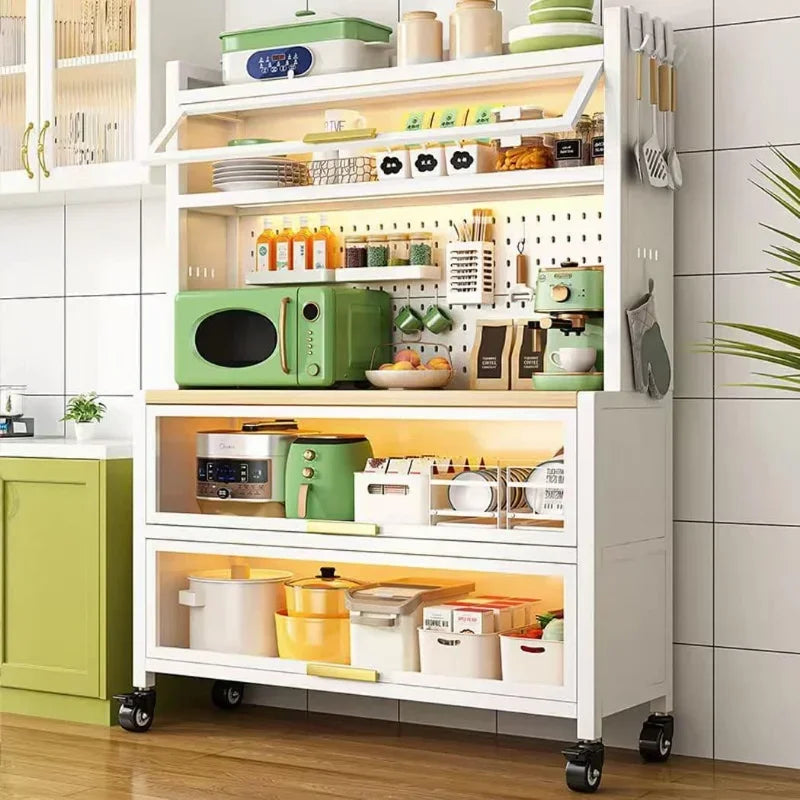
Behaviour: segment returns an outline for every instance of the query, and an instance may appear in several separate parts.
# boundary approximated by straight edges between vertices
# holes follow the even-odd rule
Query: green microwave
[[[306,285],[224,290],[182,292],[176,297],[175,320],[175,380],[183,388],[232,387],[329,387],[340,383],[363,382],[376,349],[392,341],[392,298],[384,291],[325,285]]]

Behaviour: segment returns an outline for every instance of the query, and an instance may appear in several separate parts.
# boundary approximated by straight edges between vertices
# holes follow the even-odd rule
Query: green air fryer
[[[368,459],[373,456],[371,445],[363,435],[301,435],[290,446],[286,470],[286,518],[350,521],[354,520],[354,473],[363,471]]]

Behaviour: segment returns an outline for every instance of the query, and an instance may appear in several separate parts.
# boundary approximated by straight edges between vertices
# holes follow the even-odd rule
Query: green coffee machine
[[[540,269],[536,286],[535,311],[546,316],[538,321],[539,326],[546,331],[547,340],[544,361],[544,371],[533,374],[534,389],[556,391],[561,390],[580,391],[603,389],[604,307],[604,273],[602,265],[583,266],[567,261],[559,267]]]

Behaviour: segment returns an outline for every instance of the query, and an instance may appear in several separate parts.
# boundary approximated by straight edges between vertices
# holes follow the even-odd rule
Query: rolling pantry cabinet
[[[0,159],[0,203],[4,196],[47,192],[151,184],[155,174],[143,161],[149,141],[164,122],[164,67],[168,58],[190,58],[201,67],[216,64],[220,47],[216,38],[224,26],[224,3],[220,0],[197,3],[186,0],[0,0]],[[185,22],[190,15],[192,21],[190,34]]]
[[[129,457],[106,457],[106,448],[94,444],[89,458],[0,457],[0,599],[0,710],[98,724],[109,724],[117,711],[111,695],[130,684],[131,612],[132,461]]]

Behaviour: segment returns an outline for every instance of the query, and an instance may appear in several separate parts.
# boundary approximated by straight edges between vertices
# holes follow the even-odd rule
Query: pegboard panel
[[[425,330],[421,336],[427,344],[413,345],[427,358],[443,350],[449,353],[455,369],[454,388],[467,388],[468,367],[478,319],[536,319],[533,302],[512,300],[512,290],[516,282],[515,264],[518,244],[524,238],[529,265],[529,285],[534,288],[539,267],[556,266],[568,258],[583,264],[604,263],[604,241],[603,197],[599,195],[576,197],[519,200],[482,204],[494,213],[493,240],[496,244],[495,287],[493,302],[482,306],[446,305],[445,262],[446,243],[456,237],[451,224],[471,219],[476,204],[468,204],[331,212],[326,215],[329,226],[341,237],[353,233],[359,234],[428,231],[434,235],[434,262],[442,269],[442,279],[438,281],[389,282],[351,285],[383,290],[392,295],[395,312],[407,304],[424,314],[430,305],[438,304],[449,311],[455,323],[452,331],[437,336]],[[244,275],[255,262],[255,241],[261,232],[262,217],[240,217],[238,273],[240,286],[244,286]],[[395,329],[395,344],[403,342],[402,334]],[[299,215],[291,215],[293,227],[299,227]],[[312,226],[319,225],[319,215],[312,215]],[[275,216],[272,224],[280,224],[282,217]]]

